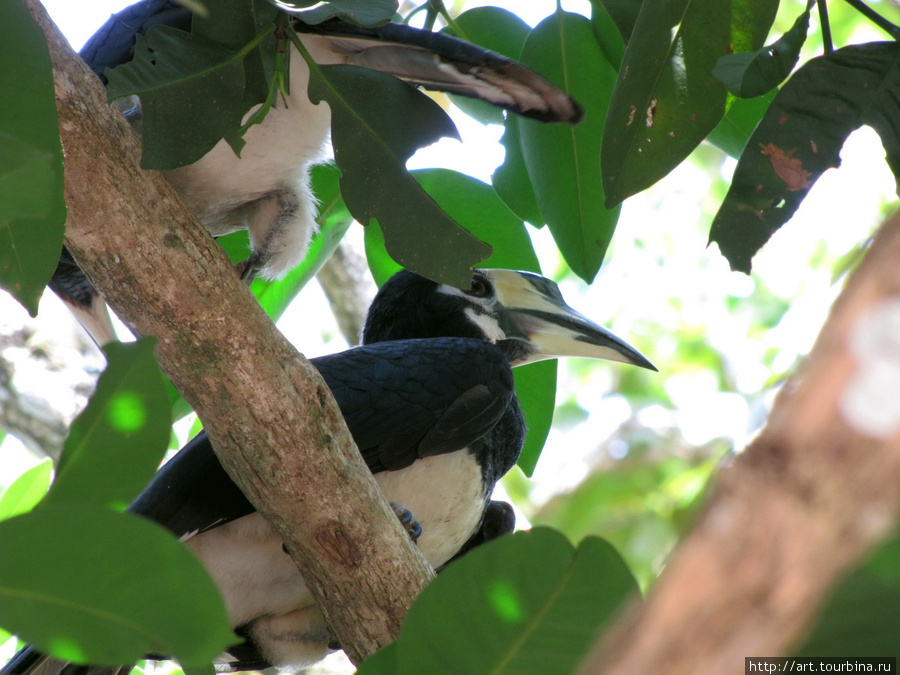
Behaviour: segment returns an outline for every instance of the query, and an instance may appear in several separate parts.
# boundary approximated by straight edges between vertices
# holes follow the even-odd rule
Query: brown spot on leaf
[[[636,111],[636,105],[629,105],[629,113],[628,120],[625,126],[630,126],[633,122],[635,117]]]
[[[658,101],[658,99],[651,99],[648,107],[646,113],[646,118],[645,123],[648,128],[653,126],[653,123],[656,112]]]
[[[788,191],[798,191],[810,188],[809,177],[813,174],[803,168],[801,160],[792,156],[796,151],[796,147],[787,152],[772,143],[760,146],[763,155],[769,157],[774,171],[784,181]]]
[[[814,154],[818,154],[818,150],[817,145],[815,141],[811,139],[810,142],[811,149]]]
[[[783,113],[780,117],[778,121],[778,125],[783,125],[788,121],[789,117],[788,113]]]

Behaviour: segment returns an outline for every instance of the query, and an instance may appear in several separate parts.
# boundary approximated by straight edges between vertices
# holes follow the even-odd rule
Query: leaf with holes
[[[719,0],[646,0],[643,4],[628,45],[612,98],[603,134],[601,162],[607,207],[618,204],[627,197],[648,187],[667,174],[693,150],[721,120],[725,112],[726,89],[709,75],[718,58],[729,51],[732,34],[730,3]]]
[[[142,166],[146,169],[173,169],[197,161],[216,145],[226,134],[239,128],[245,110],[243,106],[245,80],[244,63],[239,53],[206,39],[171,27],[158,25],[153,27],[145,36],[137,36],[134,60],[107,71],[109,99],[138,94],[141,98],[143,151]]]
[[[870,124],[881,136],[889,164],[895,176],[900,176],[900,137],[891,121],[900,118],[900,45],[894,42],[858,44],[837,50],[827,57],[812,59],[796,72],[779,92],[748,142],[736,168],[730,189],[712,224],[709,241],[717,243],[733,269],[749,273],[752,257],[779,227],[790,219],[821,174],[828,168],[838,166],[840,149],[848,135],[862,124]]]

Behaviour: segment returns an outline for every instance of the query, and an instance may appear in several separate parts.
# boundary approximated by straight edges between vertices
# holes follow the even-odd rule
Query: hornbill
[[[364,459],[399,515],[409,511],[418,522],[407,525],[428,562],[437,569],[468,549],[512,529],[513,520],[508,505],[490,500],[495,483],[517,463],[526,432],[514,389],[511,367],[564,355],[613,360],[656,370],[645,357],[613,334],[568,307],[554,282],[529,272],[477,269],[466,291],[439,284],[403,270],[385,283],[370,307],[363,332],[364,346],[311,360],[332,391]],[[277,534],[241,493],[222,468],[204,432],[200,433],[160,470],[129,510],[158,522],[180,538],[199,556],[222,592],[234,630],[246,640],[224,654],[224,663],[235,669],[260,668],[268,665],[295,668],[318,661],[338,645]],[[43,657],[24,650],[2,672],[7,675],[31,672]]]
[[[186,205],[215,237],[244,229],[249,231],[252,252],[244,270],[244,277],[280,278],[302,260],[315,229],[316,201],[309,184],[309,169],[325,160],[331,121],[328,105],[313,105],[306,94],[310,69],[295,47],[291,46],[289,93],[266,116],[262,122],[248,129],[240,159],[224,139],[197,162],[165,173]],[[584,111],[565,93],[523,65],[453,37],[394,23],[366,29],[334,18],[317,25],[293,22],[303,44],[319,65],[348,64],[385,72],[416,85],[484,100],[524,116],[550,122],[577,123]],[[142,0],[112,16],[82,48],[80,55],[105,83],[105,70],[133,59],[136,37],[161,24],[190,31],[192,12],[171,0]],[[65,252],[50,286],[68,305],[100,344],[115,339],[106,309],[84,275]],[[125,111],[132,123],[140,124],[139,104]]]

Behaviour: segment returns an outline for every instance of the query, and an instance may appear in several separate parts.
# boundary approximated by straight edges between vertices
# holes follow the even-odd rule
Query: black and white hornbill
[[[248,229],[253,251],[246,270],[269,279],[279,278],[302,261],[315,228],[316,201],[309,187],[309,169],[325,160],[331,121],[328,105],[313,105],[306,94],[310,68],[292,45],[289,94],[259,124],[248,129],[240,159],[224,139],[197,162],[165,173],[187,206],[214,236]],[[316,26],[295,22],[302,42],[318,64],[349,64],[385,72],[415,85],[481,99],[519,114],[544,121],[576,123],[583,111],[567,94],[522,65],[462,40],[396,23],[368,29],[333,19]],[[190,30],[192,13],[172,0],[142,0],[112,16],[79,52],[104,82],[104,71],[133,59],[136,37],[159,24]],[[100,344],[114,339],[105,309],[84,275],[64,257],[50,286],[65,300]],[[140,119],[139,105],[127,113],[134,122]]]
[[[333,392],[362,455],[389,500],[408,509],[422,528],[417,544],[431,565],[438,569],[460,553],[513,528],[509,505],[489,501],[495,484],[517,462],[526,432],[514,389],[511,367],[556,356],[578,356],[623,362],[656,370],[645,357],[613,334],[567,307],[555,283],[539,275],[505,270],[477,270],[467,290],[440,285],[409,272],[399,272],[382,287],[367,314],[363,346],[311,360]],[[322,659],[336,644],[296,567],[268,522],[254,509],[223,470],[205,434],[199,434],[168,462],[129,509],[164,525],[199,556],[223,594],[235,631],[246,639],[223,658],[234,669],[255,669],[271,664],[294,669]],[[27,673],[40,658],[23,652],[2,672],[6,675]]]

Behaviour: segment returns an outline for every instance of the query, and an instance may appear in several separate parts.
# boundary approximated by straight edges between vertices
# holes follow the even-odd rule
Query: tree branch
[[[804,366],[781,390],[764,431],[720,476],[704,515],[673,557],[644,606],[624,617],[580,672],[587,673],[685,673],[742,672],[745,656],[784,656],[809,627],[823,599],[837,579],[892,530],[900,513],[900,418],[897,396],[900,347],[896,326],[900,325],[900,215],[895,216],[882,227],[864,260],[847,283]]]
[[[430,577],[426,563],[402,530],[357,451],[326,385],[306,360],[278,332],[233,271],[225,255],[185,208],[161,174],[139,169],[140,143],[122,116],[106,103],[103,87],[70,48],[36,0],[23,0],[46,34],[53,62],[61,135],[66,159],[67,245],[107,301],[136,334],[157,336],[157,354],[163,370],[200,416],[227,472],[280,533],[342,645],[356,663],[393,638],[411,602]]]
[[[317,279],[327,298],[342,334],[350,345],[359,344],[367,308],[375,294],[367,292],[372,284],[366,273],[367,269],[365,262],[355,251],[342,242],[337,247],[332,255],[319,270]]]

